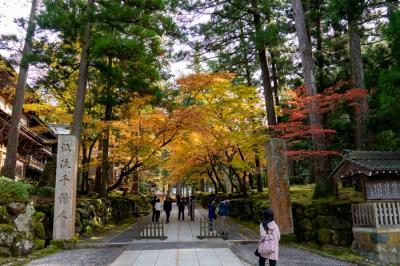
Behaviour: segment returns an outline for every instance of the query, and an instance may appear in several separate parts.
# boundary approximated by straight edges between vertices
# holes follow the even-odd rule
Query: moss
[[[0,247],[0,258],[9,257],[11,257],[11,253],[9,249],[4,247]]]
[[[42,221],[45,217],[45,213],[41,212],[36,212],[33,216],[33,220],[34,222],[38,222]]]
[[[304,211],[304,215],[306,218],[310,218],[311,219],[316,217],[317,213],[315,208],[308,208]]]
[[[319,243],[323,245],[327,244],[331,244],[332,242],[332,231],[327,229],[319,229],[318,232],[318,239]]]
[[[303,231],[312,231],[313,229],[313,227],[311,221],[308,219],[304,219],[300,221],[299,220],[298,227]]]
[[[315,219],[317,224],[318,228],[333,229],[351,229],[352,227],[351,221],[337,218],[337,216],[319,216]]]
[[[44,248],[45,244],[45,240],[39,239],[37,239],[37,238],[33,240],[34,246],[33,245],[33,250],[36,251]]]
[[[90,236],[93,235],[93,229],[90,225],[86,225],[88,226],[85,226],[84,231],[86,234]]]
[[[0,206],[0,223],[10,223],[11,220],[9,215],[7,211],[7,207],[5,206]]]
[[[77,241],[75,240],[77,239],[74,239],[70,240],[51,240],[50,244],[59,248],[60,249],[70,249],[74,248]]]
[[[13,225],[9,224],[0,224],[0,232],[9,233],[10,233],[14,232],[15,228]]]
[[[45,239],[45,230],[44,226],[41,221],[36,221],[34,224],[34,234],[37,238],[41,239]]]

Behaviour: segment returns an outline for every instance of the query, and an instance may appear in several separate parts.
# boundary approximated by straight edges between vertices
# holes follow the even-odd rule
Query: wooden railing
[[[28,164],[31,166],[41,171],[43,171],[44,168],[44,164],[40,161],[36,159],[31,157],[30,159],[29,157]]]
[[[400,201],[391,201],[389,202],[377,202],[371,203],[353,204],[352,208],[353,226],[358,227],[378,227],[385,226],[400,225]]]
[[[227,234],[223,235],[221,233],[220,227],[220,223],[218,219],[211,222],[210,223],[209,219],[200,219],[200,235],[196,237],[200,239],[209,238],[227,238]]]
[[[137,225],[138,230],[137,235],[138,239],[150,239],[148,238],[165,240],[167,237],[165,234],[164,222],[163,219],[162,219],[157,222],[152,222],[151,220],[151,216],[153,215],[148,215],[141,219],[138,223],[138,227]]]

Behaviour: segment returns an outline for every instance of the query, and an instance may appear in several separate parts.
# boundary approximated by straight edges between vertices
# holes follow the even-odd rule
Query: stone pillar
[[[268,179],[269,205],[273,212],[276,221],[282,234],[294,234],[293,224],[292,210],[289,187],[289,176],[288,159],[286,153],[286,145],[285,141],[278,139],[271,139],[266,144],[267,173]]]
[[[69,240],[73,238],[75,231],[76,194],[78,159],[79,144],[75,135],[60,135],[58,138],[57,163],[56,175],[55,194],[53,237],[54,240]]]

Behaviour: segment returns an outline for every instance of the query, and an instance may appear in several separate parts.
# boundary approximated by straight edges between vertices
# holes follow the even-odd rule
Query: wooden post
[[[269,205],[273,212],[275,220],[279,227],[282,234],[293,234],[294,230],[293,225],[292,208],[289,187],[289,176],[288,159],[286,153],[286,145],[285,141],[278,139],[271,139],[266,144],[266,153],[267,163],[268,179],[269,201]]]

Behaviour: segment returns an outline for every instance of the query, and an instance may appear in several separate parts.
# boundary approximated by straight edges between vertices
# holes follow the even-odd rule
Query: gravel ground
[[[345,266],[356,265],[350,263],[338,261],[336,260],[321,256],[306,251],[285,246],[281,245],[279,254],[280,258],[278,262],[279,266],[341,266]],[[242,260],[252,265],[258,265],[258,258],[253,254],[257,247],[257,245],[235,245],[231,247],[231,248],[234,253]]]
[[[105,266],[111,264],[116,258],[120,256],[124,249],[118,248],[102,248],[100,249],[89,249],[73,250],[63,251],[35,261],[33,261],[26,265],[31,266],[62,266],[66,265],[71,266]]]

